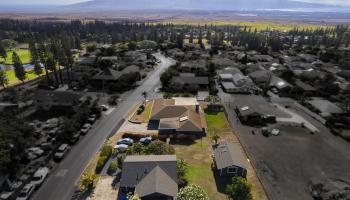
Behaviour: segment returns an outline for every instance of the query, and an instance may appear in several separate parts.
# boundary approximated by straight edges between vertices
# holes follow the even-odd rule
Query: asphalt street
[[[134,105],[141,102],[143,99],[142,93],[145,91],[152,94],[157,86],[159,85],[159,78],[161,73],[167,68],[175,62],[171,59],[167,58],[159,53],[153,54],[160,62],[158,66],[146,80],[126,97],[113,111],[96,123],[87,135],[82,138],[76,146],[74,146],[64,159],[55,167],[48,178],[34,196],[33,199],[38,200],[66,200],[71,198],[74,192],[74,185],[83,172],[86,167],[93,156],[102,146],[108,136],[113,133],[122,119],[130,112]]]

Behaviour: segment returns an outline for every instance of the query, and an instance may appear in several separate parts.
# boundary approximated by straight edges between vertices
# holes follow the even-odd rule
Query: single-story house
[[[237,115],[237,116],[243,124],[246,123],[246,124],[255,123],[260,123],[262,118],[263,114],[260,113],[256,111],[253,107],[245,106],[239,106],[241,107],[236,106],[235,111]]]
[[[295,85],[297,89],[303,93],[305,95],[310,96],[315,95],[315,94],[317,91],[317,89],[316,89],[312,86],[298,79],[298,80],[295,81]]]
[[[342,109],[335,104],[325,99],[314,97],[310,100],[306,102],[321,116],[324,117],[328,117],[332,115],[333,114],[337,114],[344,113],[343,109]]]
[[[122,173],[120,183],[119,195],[127,195],[128,193],[132,193],[136,194],[143,200],[175,200],[178,192],[177,175],[177,162],[176,155],[146,155],[144,156],[127,156],[123,163]]]
[[[187,72],[198,73],[202,73],[207,71],[207,61],[204,59],[200,59],[198,60],[194,60],[183,62],[181,64],[179,70],[181,72]]]
[[[193,92],[200,91],[204,91],[208,90],[209,80],[209,78],[205,76],[195,76],[195,74],[193,73],[180,73],[180,75],[179,76],[175,76],[171,79],[170,84],[170,86],[176,86],[171,88],[174,91],[184,91]]]
[[[99,73],[92,77],[92,81],[94,81],[97,85],[101,85],[104,83],[114,82],[118,80],[121,77],[126,74],[134,72],[139,72],[140,70],[140,68],[138,66],[134,65],[129,65],[131,66],[127,66],[127,67],[120,71],[115,70],[111,68],[107,68]]]
[[[63,91],[55,91],[43,90],[40,90],[36,91],[33,98],[33,102],[36,107],[40,109],[47,110],[58,108],[59,109],[65,109],[69,108],[70,109],[79,104],[80,103],[79,99],[81,98],[81,95],[77,93],[73,92]]]
[[[221,144],[213,145],[214,157],[216,169],[217,171],[220,176],[237,176],[246,177],[247,173],[248,165],[247,159],[238,143],[219,143]]]
[[[206,124],[204,114],[197,101],[196,98],[175,98],[171,99],[157,99],[153,100],[153,105],[151,113],[150,122],[149,122],[151,127],[157,127],[160,134],[181,134],[197,136],[204,136],[206,129]]]

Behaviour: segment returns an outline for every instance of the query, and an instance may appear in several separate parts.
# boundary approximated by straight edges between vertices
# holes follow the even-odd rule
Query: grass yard
[[[206,121],[208,127],[207,136],[201,139],[197,140],[190,144],[174,144],[176,152],[178,158],[183,158],[188,164],[188,168],[186,174],[187,180],[188,178],[190,184],[195,184],[200,186],[204,188],[208,194],[211,199],[220,200],[224,200],[228,199],[225,194],[222,193],[222,190],[217,188],[216,181],[212,169],[212,151],[211,146],[213,143],[211,137],[214,133],[218,134],[223,139],[234,142],[236,138],[233,135],[230,127],[223,112],[215,114],[205,114]]]
[[[232,130],[223,111],[215,113],[205,113],[205,117],[207,125],[207,136],[193,142],[184,144],[178,143],[173,144],[174,148],[175,148],[178,159],[183,158],[188,164],[188,168],[186,174],[186,176],[190,184],[195,184],[201,186],[208,194],[210,199],[221,200],[228,200],[227,196],[223,193],[225,184],[223,178],[215,177],[211,167],[213,162],[212,157],[212,147],[213,142],[211,138],[214,134],[220,135],[220,140],[232,143],[238,142],[236,135],[232,131]],[[252,191],[254,200],[267,199],[260,183],[252,167],[248,168],[248,180],[252,183],[253,187]]]
[[[0,63],[2,62],[6,65],[11,65],[13,64],[12,59],[12,55],[14,50],[17,54],[18,54],[23,64],[27,64],[31,62],[31,58],[30,51],[26,49],[18,49],[12,50],[14,49],[8,49],[7,52],[7,56],[5,60],[1,57],[0,58]]]
[[[133,115],[130,120],[134,122],[145,123],[147,123],[149,121],[152,109],[153,103],[153,101],[148,101],[145,106],[145,110],[140,114],[137,114],[137,108],[135,111]]]
[[[7,76],[7,77],[9,81],[9,84],[8,85],[10,86],[21,83],[21,81],[20,81],[16,78],[14,70],[7,70],[5,71]],[[26,81],[32,80],[38,77],[36,74],[34,74],[33,70],[26,70],[26,78],[25,82]],[[44,74],[43,72],[42,75]]]

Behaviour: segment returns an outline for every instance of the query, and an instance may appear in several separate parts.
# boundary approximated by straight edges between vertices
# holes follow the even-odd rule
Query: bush
[[[106,156],[100,156],[97,163],[95,170],[95,171],[98,175],[102,170],[106,163],[108,159]]]
[[[109,158],[113,151],[113,147],[108,145],[104,145],[106,146],[103,146],[100,154],[101,157],[105,156],[103,157],[107,157]]]
[[[178,200],[188,200],[192,199],[197,200],[209,200],[209,198],[206,192],[200,187],[195,185],[191,185],[180,189],[179,193],[178,194]]]
[[[108,169],[108,173],[111,174],[112,174],[117,170],[118,166],[116,162],[117,161],[112,161],[109,166]]]
[[[231,184],[226,185],[225,193],[228,195],[230,199],[231,199],[252,200],[251,187],[252,187],[250,183],[244,178],[240,177],[233,177],[232,180]]]
[[[103,146],[100,154],[99,157],[96,167],[96,170],[95,168],[96,173],[100,173],[108,160],[111,155],[113,151],[113,148],[110,146],[107,145]]]
[[[145,108],[145,107],[146,106],[142,105],[138,108],[137,113],[137,115],[140,115],[143,111],[144,113]]]
[[[157,141],[154,141],[150,144],[148,146],[145,152],[147,153],[145,154],[156,155],[171,155],[175,154],[175,152],[174,148],[170,145],[166,143],[159,140],[155,140]]]

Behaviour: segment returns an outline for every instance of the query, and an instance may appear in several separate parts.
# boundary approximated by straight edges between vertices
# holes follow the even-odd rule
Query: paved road
[[[126,114],[130,112],[133,106],[142,101],[142,92],[144,91],[152,93],[157,85],[159,85],[159,78],[161,73],[168,67],[174,63],[174,61],[165,57],[159,53],[154,55],[161,61],[158,67],[147,80],[146,80],[125,99],[119,105],[119,106],[97,123],[96,123],[91,131],[75,146],[73,148],[66,157],[54,170],[42,186],[34,196],[33,199],[38,200],[65,200],[70,199],[74,191],[74,184],[83,172],[88,163],[92,157],[101,147],[106,139],[116,128],[120,121],[124,118]]]

